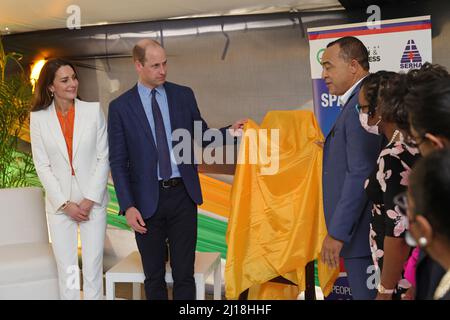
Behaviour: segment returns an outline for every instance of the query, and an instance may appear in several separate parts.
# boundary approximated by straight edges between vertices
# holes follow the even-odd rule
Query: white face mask
[[[380,135],[378,125],[381,121],[381,119],[374,125],[373,126],[369,126],[368,123],[368,114],[366,113],[360,112],[359,115],[359,119],[362,126],[366,131],[372,134],[379,135]]]

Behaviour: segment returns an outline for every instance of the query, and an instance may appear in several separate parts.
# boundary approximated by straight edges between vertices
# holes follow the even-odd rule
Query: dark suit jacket
[[[157,165],[158,157],[155,142],[136,85],[110,103],[108,115],[109,156],[111,171],[120,207],[122,212],[133,206],[137,208],[145,219],[151,217],[155,212],[158,204],[159,194],[159,186],[157,172]],[[177,129],[187,129],[193,139],[194,135],[194,121],[201,121],[203,133],[209,128],[201,116],[193,92],[190,88],[167,82],[164,85],[167,96],[172,132]],[[197,168],[194,163],[193,140],[191,141],[191,162],[178,164],[179,171],[191,199],[198,204],[202,204],[202,197]],[[221,129],[222,136],[225,140],[226,128]],[[203,142],[204,147],[210,142]],[[177,142],[173,142],[174,147]]]
[[[358,96],[360,84],[354,90],[347,102],[343,107],[333,128],[327,136],[324,147],[323,162],[323,195],[325,219],[329,235],[345,243],[340,255],[345,258],[361,257],[370,255],[369,238],[370,211],[371,206],[364,190],[364,182],[376,165],[376,161],[381,149],[382,137],[367,132],[361,126],[358,113],[355,107],[358,101]]]
[[[416,300],[432,300],[437,287],[440,281],[444,275],[446,271],[436,262],[422,250],[420,250],[419,257],[416,268]]]

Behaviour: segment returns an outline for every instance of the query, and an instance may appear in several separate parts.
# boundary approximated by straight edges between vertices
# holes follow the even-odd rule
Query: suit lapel
[[[65,141],[56,111],[54,104],[54,102],[52,102],[52,104],[47,109],[49,120],[47,123],[52,136],[53,136],[57,145],[67,162],[68,163],[70,163],[69,160],[67,148]]]
[[[81,138],[82,134],[83,134],[87,118],[84,122],[83,119],[88,115],[85,115],[85,105],[80,101],[76,99],[75,100],[75,115],[74,122],[73,143],[73,154],[72,156],[74,160]]]
[[[144,131],[144,132],[150,141],[155,150],[157,150],[151,129],[150,125],[149,124],[147,116],[145,112],[144,107],[140,98],[138,90],[136,85],[131,92],[131,98],[129,102],[129,106],[130,108],[137,118],[139,123]]]
[[[327,135],[326,139],[328,139],[329,135],[333,132],[338,122],[342,116],[342,113],[343,115],[345,109],[356,93],[360,87],[360,83],[361,84],[360,82],[354,89],[346,102],[339,113],[339,114],[332,128]]]

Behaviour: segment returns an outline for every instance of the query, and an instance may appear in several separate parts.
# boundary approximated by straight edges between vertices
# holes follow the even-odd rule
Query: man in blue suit
[[[194,121],[199,123],[203,133],[208,129],[207,124],[201,117],[193,91],[188,87],[166,82],[167,61],[165,50],[155,41],[146,39],[138,42],[133,50],[134,64],[139,77],[137,85],[111,102],[109,107],[108,122],[110,167],[121,211],[125,214],[128,223],[135,232],[137,245],[141,255],[145,277],[146,298],[151,300],[168,299],[165,276],[166,239],[168,239],[170,251],[170,260],[174,282],[173,299],[195,299],[194,263],[197,234],[197,205],[202,204],[202,197],[198,174],[193,154]],[[175,144],[172,133],[179,128],[189,133],[190,139],[187,146],[182,152],[192,153],[187,156],[190,160],[182,163],[176,159],[173,148]],[[223,139],[227,134],[240,132],[246,120],[239,120],[231,128],[221,128]],[[177,154],[184,160],[187,154]],[[228,129],[235,131],[228,133]]]
[[[373,268],[369,268],[373,263],[371,258],[369,242],[370,205],[364,189],[364,182],[374,168],[381,145],[381,138],[364,130],[360,122],[356,107],[361,81],[369,72],[368,51],[362,42],[354,37],[345,37],[329,43],[322,57],[322,63],[323,69],[322,76],[331,94],[338,95],[342,109],[332,129],[326,138],[324,145],[323,162],[323,196],[325,217],[328,233],[322,244],[321,259],[331,267],[339,267],[339,259],[343,256],[353,299],[374,299],[376,295],[375,286],[367,280],[373,273]]]

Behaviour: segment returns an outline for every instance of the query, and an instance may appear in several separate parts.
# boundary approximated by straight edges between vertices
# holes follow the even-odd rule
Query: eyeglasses
[[[405,222],[405,227],[407,230],[405,233],[405,240],[408,245],[412,247],[417,247],[417,243],[408,230],[410,225],[416,222],[416,221],[415,217],[411,218],[409,217],[407,213],[408,205],[408,200],[407,193],[403,192],[394,197],[393,202],[396,206],[398,206],[400,214],[402,215]]]
[[[374,107],[370,105],[364,105],[356,104],[355,107],[358,113],[367,113],[370,117],[374,115],[375,114],[376,106]]]

